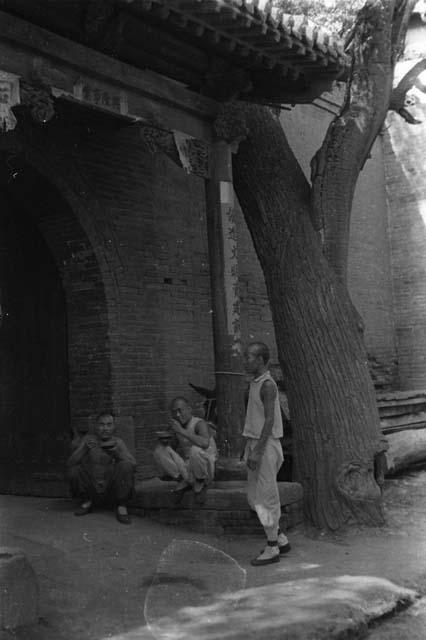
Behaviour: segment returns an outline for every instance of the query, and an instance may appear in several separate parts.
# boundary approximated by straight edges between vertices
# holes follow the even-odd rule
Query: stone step
[[[414,426],[418,423],[425,421],[426,411],[426,392],[419,390],[414,391],[396,392],[377,395],[377,403],[382,426],[384,431],[393,427],[401,429],[412,424]]]
[[[138,483],[136,487],[136,495],[130,506],[132,512],[149,517],[162,523],[188,527],[194,530],[219,534],[224,533],[234,533],[261,534],[262,530],[256,515],[249,507],[246,496],[246,484],[242,481],[216,481],[209,487],[205,502],[201,505],[196,502],[192,491],[186,493],[180,503],[176,504],[172,491],[177,484],[173,482],[165,482],[158,479],[150,479]],[[297,483],[278,482],[283,515],[283,525],[285,529],[290,528],[303,521],[302,508],[303,491],[301,485]]]

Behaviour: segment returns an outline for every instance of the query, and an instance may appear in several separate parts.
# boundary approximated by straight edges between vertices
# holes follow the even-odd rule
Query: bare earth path
[[[426,593],[426,471],[416,471],[402,478],[387,481],[385,492],[387,525],[380,529],[353,529],[335,536],[299,529],[291,532],[292,552],[279,563],[262,568],[251,568],[250,560],[262,546],[262,539],[243,536],[229,538],[198,534],[154,523],[147,519],[134,517],[132,526],[121,526],[109,511],[97,512],[81,518],[73,517],[72,505],[68,500],[0,496],[0,545],[22,548],[36,571],[40,585],[40,622],[30,628],[0,632],[1,639],[34,640],[134,640],[202,640],[252,638],[320,639],[368,637],[375,640],[422,640],[426,638],[426,605],[418,596]],[[397,603],[417,602],[406,611],[370,627],[372,620],[394,609]]]

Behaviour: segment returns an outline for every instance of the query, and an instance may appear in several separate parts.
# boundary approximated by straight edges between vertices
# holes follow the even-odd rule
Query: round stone
[[[25,554],[20,548],[0,547],[0,628],[7,629],[12,629],[23,625],[27,625],[38,621],[38,611],[39,589],[36,575]]]

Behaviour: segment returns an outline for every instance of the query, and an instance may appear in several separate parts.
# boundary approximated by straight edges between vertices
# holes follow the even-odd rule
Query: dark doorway
[[[66,305],[60,277],[53,257],[36,223],[18,202],[8,196],[8,187],[0,184],[0,432],[0,491],[32,495],[61,495],[64,491],[64,466],[69,438],[69,423]]]

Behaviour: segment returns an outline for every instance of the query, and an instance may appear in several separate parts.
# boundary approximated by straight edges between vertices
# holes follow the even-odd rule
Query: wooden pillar
[[[218,417],[218,440],[220,455],[227,457],[238,457],[241,449],[241,437],[244,415],[244,378],[241,353],[240,318],[240,308],[238,294],[237,240],[234,213],[234,198],[232,178],[232,152],[229,144],[221,139],[212,143],[210,163],[210,177],[206,181],[206,201],[212,301],[215,362],[216,392]]]

